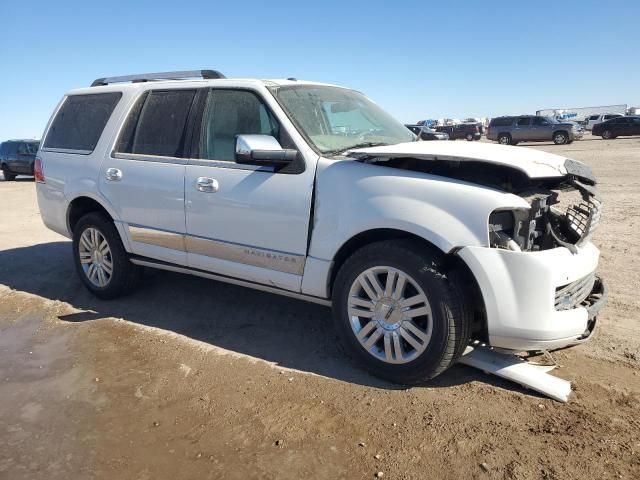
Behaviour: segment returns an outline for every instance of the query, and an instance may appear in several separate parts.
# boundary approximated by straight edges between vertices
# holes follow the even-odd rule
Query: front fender
[[[335,161],[322,158],[318,168],[312,237],[309,252],[310,256],[325,260],[332,260],[342,245],[350,239],[363,232],[380,228],[400,230],[416,235],[430,242],[445,253],[462,246],[488,246],[488,218],[491,212],[498,208],[529,208],[529,204],[521,197],[454,179],[349,160]]]

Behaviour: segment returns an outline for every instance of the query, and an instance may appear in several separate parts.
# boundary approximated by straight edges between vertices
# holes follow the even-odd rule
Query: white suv
[[[332,306],[336,330],[349,351],[373,373],[393,381],[410,384],[433,378],[455,362],[470,342],[480,342],[505,350],[529,351],[559,348],[585,341],[594,330],[596,314],[605,302],[606,290],[596,274],[599,250],[589,241],[600,217],[600,202],[591,170],[581,163],[541,151],[476,143],[424,142],[359,92],[335,86],[294,80],[227,79],[213,70],[97,79],[91,87],[71,91],[62,98],[46,128],[36,162],[37,192],[42,218],[49,228],[73,239],[73,258],[83,284],[97,296],[108,299],[129,293],[139,281],[142,267],[152,267],[201,276]]]

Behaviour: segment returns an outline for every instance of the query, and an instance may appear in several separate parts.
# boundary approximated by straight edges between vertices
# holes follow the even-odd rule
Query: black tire
[[[554,132],[552,137],[554,144],[559,145],[563,145],[568,143],[569,141],[569,136],[567,132],[563,131],[556,131],[558,132]]]
[[[8,167],[7,169],[6,165],[2,165],[2,170],[5,182],[6,181],[13,181],[16,179],[16,175],[9,172]]]
[[[458,360],[469,342],[471,320],[464,297],[460,289],[445,275],[439,260],[439,256],[413,240],[381,241],[365,246],[347,259],[338,272],[333,288],[333,315],[335,328],[348,355],[356,360],[374,375],[395,383],[406,384],[419,384],[435,377],[443,372]],[[425,350],[408,362],[392,364],[379,359],[364,348],[356,337],[348,310],[351,286],[362,272],[377,266],[385,266],[400,270],[405,273],[420,287],[427,297],[431,310],[430,322],[432,330]],[[378,342],[384,343],[384,338],[380,337]]]
[[[100,299],[113,299],[133,292],[141,279],[142,268],[131,263],[120,238],[119,234],[112,221],[103,214],[96,212],[91,212],[80,218],[73,231],[73,256],[76,270],[85,287]],[[88,277],[83,268],[80,258],[80,239],[84,231],[90,228],[96,229],[105,239],[110,250],[110,260],[112,264],[112,273],[106,286],[101,287],[94,284]]]
[[[465,139],[468,141],[472,141],[474,140],[474,136],[471,134],[469,133],[465,135]]]
[[[509,134],[505,133],[503,133],[499,135],[497,140],[499,144],[506,145],[512,145],[512,138]]]
[[[607,129],[602,132],[602,138],[606,140],[615,138],[615,135],[613,135],[613,132]]]

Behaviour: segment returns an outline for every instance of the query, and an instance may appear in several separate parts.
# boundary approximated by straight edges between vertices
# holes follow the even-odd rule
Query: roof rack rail
[[[144,82],[156,80],[175,80],[191,78],[216,79],[221,79],[226,78],[223,74],[215,70],[193,70],[191,71],[179,71],[137,74],[125,76],[98,78],[92,82],[91,87],[99,86],[103,86],[114,83],[132,82],[133,83]]]

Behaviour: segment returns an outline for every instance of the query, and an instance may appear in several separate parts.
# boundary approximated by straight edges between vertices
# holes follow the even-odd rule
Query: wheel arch
[[[377,228],[358,233],[345,242],[339,249],[334,256],[328,278],[327,292],[332,298],[334,283],[338,272],[346,260],[358,250],[370,244],[386,240],[407,239],[413,240],[418,244],[437,256],[445,273],[458,288],[465,301],[472,307],[473,324],[471,326],[472,338],[483,341],[488,341],[488,335],[485,303],[479,285],[473,273],[466,263],[457,253],[457,249],[446,252],[427,239],[413,233],[393,228]]]
[[[114,220],[114,215],[99,201],[91,196],[85,195],[79,195],[69,202],[67,209],[66,220],[68,231],[72,234],[75,227],[80,218],[88,213],[97,211],[102,213],[113,222]]]

